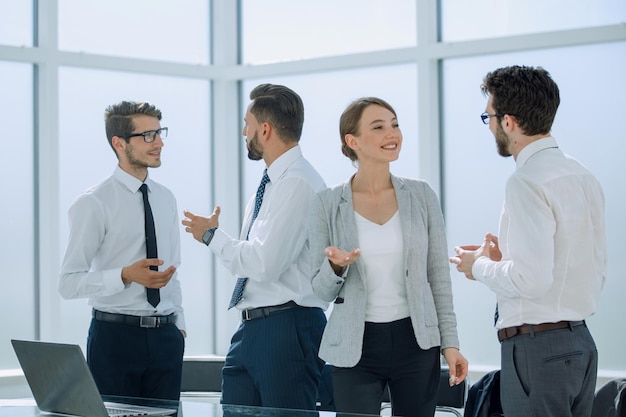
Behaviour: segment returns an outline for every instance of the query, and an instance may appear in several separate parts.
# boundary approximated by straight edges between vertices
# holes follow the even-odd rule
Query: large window
[[[626,3],[622,0],[596,0],[592,2],[587,0],[526,0],[522,1],[478,0],[471,1],[457,0],[441,0],[442,16],[442,40],[450,42],[474,39],[497,37],[580,28],[622,23],[626,18]]]
[[[243,64],[259,64],[374,51],[413,46],[416,44],[416,6],[414,0],[395,0],[391,2],[376,0],[324,0],[309,2],[286,0],[242,0]]]
[[[404,138],[400,159],[391,165],[393,174],[428,179],[443,203],[451,255],[454,245],[475,242],[487,231],[497,232],[505,181],[514,169],[513,161],[498,157],[491,133],[478,119],[487,102],[478,88],[485,73],[499,66],[514,64],[541,65],[551,72],[561,88],[562,101],[553,132],[563,149],[591,168],[606,189],[609,250],[608,278],[597,314],[588,321],[600,351],[600,374],[626,376],[626,366],[615,331],[626,311],[620,296],[626,289],[618,264],[626,223],[620,218],[626,207],[621,180],[626,173],[620,157],[626,138],[619,125],[626,102],[626,25],[626,3],[622,0],[478,0],[474,1],[294,0],[0,0],[0,99],[5,157],[1,170],[0,255],[5,271],[0,303],[12,318],[0,326],[6,339],[0,345],[0,370],[17,367],[9,338],[36,338],[85,344],[90,311],[86,300],[62,301],[57,290],[58,274],[68,235],[67,210],[79,193],[112,173],[117,160],[104,135],[103,112],[108,105],[126,99],[153,101],[164,112],[163,124],[171,129],[163,151],[163,165],[149,174],[176,193],[181,219],[183,208],[207,215],[216,204],[224,205],[219,225],[237,236],[244,205],[257,187],[264,163],[247,160],[240,126],[251,88],[265,82],[288,85],[302,96],[305,106],[305,123],[301,143],[304,153],[330,186],[347,180],[356,170],[341,152],[338,125],[340,114],[352,99],[372,95],[388,100],[396,109]],[[186,355],[225,354],[238,320],[237,311],[225,309],[235,280],[209,251],[184,231],[181,224],[182,264],[179,270],[188,325]],[[499,349],[491,323],[495,296],[481,285],[465,279],[452,269],[454,299],[462,350],[475,370],[498,368]]]
[[[4,288],[0,293],[0,303],[2,310],[7,316],[1,327],[4,338],[0,346],[0,368],[15,367],[17,363],[7,336],[18,338],[34,338],[36,334],[35,306],[36,300],[36,270],[35,247],[36,243],[35,214],[35,159],[33,113],[33,70],[31,65],[0,61],[0,90],[3,96],[0,102],[3,136],[1,140],[5,154],[0,165],[0,193],[2,202],[0,206],[0,239],[1,243],[0,257],[3,270],[2,284]]]
[[[20,1],[2,0],[0,3],[0,45],[29,46],[33,45],[33,1]]]
[[[168,0],[98,0],[94,1],[70,0],[58,0],[59,8],[59,47],[63,50],[162,61],[184,62],[195,64],[208,64],[209,50],[209,20],[208,2],[204,0],[177,0],[175,4]]]

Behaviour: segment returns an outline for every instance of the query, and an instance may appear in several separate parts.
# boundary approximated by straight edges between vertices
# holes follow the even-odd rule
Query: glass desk
[[[131,402],[141,405],[147,405],[166,408],[175,408],[179,411],[171,416],[176,417],[362,417],[366,415],[339,413],[328,411],[317,411],[282,409],[228,405],[224,405],[214,402],[204,402],[184,400],[179,402],[163,400],[152,400],[132,399],[132,401],[113,397],[104,397],[104,401]],[[55,414],[43,412],[38,409],[33,399],[0,399],[0,417],[27,417],[68,416],[61,414]]]

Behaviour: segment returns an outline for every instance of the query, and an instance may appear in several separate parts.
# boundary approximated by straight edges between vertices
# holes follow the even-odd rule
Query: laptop
[[[103,401],[86,361],[81,348],[77,345],[24,340],[10,340],[39,410],[46,412],[95,417],[128,417],[152,415],[166,416],[176,413],[178,409],[161,408]]]

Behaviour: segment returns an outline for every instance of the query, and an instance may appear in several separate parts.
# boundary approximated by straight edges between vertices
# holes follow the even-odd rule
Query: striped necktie
[[[258,215],[261,206],[266,185],[270,181],[269,177],[267,173],[267,168],[265,170],[256,194],[253,215],[249,225],[247,234],[245,239],[248,239],[250,231],[255,220]],[[243,297],[243,291],[248,279],[247,277],[240,277],[237,281],[235,286],[233,292],[228,308],[229,309],[233,307],[241,301]]]

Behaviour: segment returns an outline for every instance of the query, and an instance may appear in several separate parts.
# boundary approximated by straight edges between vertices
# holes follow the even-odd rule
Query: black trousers
[[[380,414],[381,403],[385,387],[389,385],[392,407],[392,415],[408,417],[414,416],[421,417],[433,416],[435,412],[440,374],[439,346],[423,351],[417,344],[410,318],[387,323],[374,323],[366,322],[363,342],[362,357],[355,367],[349,368],[333,367],[332,373],[335,405],[338,413]]]
[[[87,360],[101,395],[110,395],[178,400],[180,396],[181,377],[184,348],[184,338],[175,324],[166,325],[156,328],[145,328],[123,324],[113,323],[92,319],[87,340]]]

